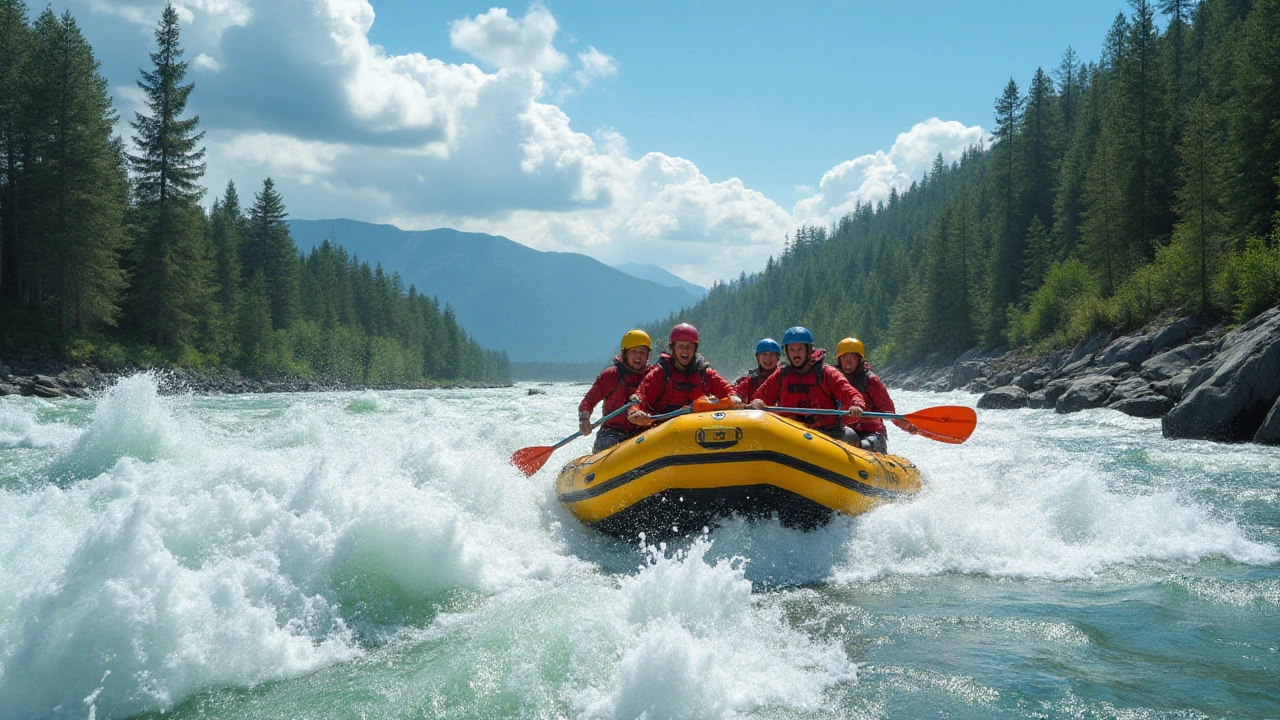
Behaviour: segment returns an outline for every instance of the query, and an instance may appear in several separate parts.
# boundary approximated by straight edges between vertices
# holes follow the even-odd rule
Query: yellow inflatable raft
[[[716,518],[732,514],[754,517],[778,516],[784,524],[808,528],[827,522],[835,511],[855,516],[881,503],[911,497],[920,490],[919,469],[902,457],[864,452],[774,413],[752,410],[726,410],[678,416],[606,451],[569,461],[560,472],[556,484],[558,501],[582,521],[606,533],[629,538],[642,531],[651,537],[698,531]]]

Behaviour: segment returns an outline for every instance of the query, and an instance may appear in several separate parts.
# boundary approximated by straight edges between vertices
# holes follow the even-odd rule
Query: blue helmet
[[[795,343],[802,343],[810,345],[814,344],[812,333],[807,328],[800,326],[795,326],[785,331],[783,337],[782,344],[787,345]]]
[[[781,354],[781,348],[778,342],[770,338],[766,338],[759,341],[755,348],[755,354],[759,354],[765,352],[771,352]]]

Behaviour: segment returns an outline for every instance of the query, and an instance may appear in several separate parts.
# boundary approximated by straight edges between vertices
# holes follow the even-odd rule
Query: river
[[[583,527],[557,504],[551,487],[558,465],[590,447],[583,439],[558,452],[530,479],[506,464],[517,447],[551,444],[572,432],[583,386],[522,384],[506,389],[162,397],[150,375],[137,375],[91,400],[0,397],[0,718],[487,718],[1280,717],[1280,448],[1162,440],[1158,423],[1102,409],[1067,415],[1031,410],[981,412],[973,439],[958,447],[891,431],[891,448],[923,469],[923,494],[805,534],[770,522],[738,521],[658,547],[609,539]],[[896,392],[900,409],[976,402],[976,395]]]

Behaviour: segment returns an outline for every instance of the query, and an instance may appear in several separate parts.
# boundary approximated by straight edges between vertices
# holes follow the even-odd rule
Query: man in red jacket
[[[646,372],[651,348],[651,338],[642,330],[635,329],[626,333],[620,342],[621,351],[612,364],[601,372],[579,405],[580,431],[584,437],[591,434],[590,417],[595,406],[603,399],[602,415],[607,415],[623,406],[635,392]],[[594,454],[638,434],[642,430],[628,421],[626,415],[622,414],[607,421],[601,425],[593,447]]]
[[[783,337],[783,346],[788,362],[767,378],[757,391],[750,405],[757,409],[774,406],[821,409],[845,409],[849,419],[859,419],[866,400],[835,368],[824,364],[825,350],[814,350],[812,335],[808,329],[797,326],[787,330]],[[800,415],[797,419],[814,429],[843,441],[843,429],[838,416],[822,414],[818,415]]]
[[[733,387],[716,372],[698,352],[699,334],[692,325],[681,323],[672,328],[667,352],[661,353],[657,362],[652,365],[634,395],[640,402],[628,411],[628,420],[638,427],[648,427],[654,423],[650,415],[670,412],[691,404],[694,400],[707,396],[731,400],[736,408],[742,408],[742,403]]]
[[[866,410],[873,412],[896,413],[894,404],[881,380],[871,370],[865,359],[865,346],[859,339],[849,337],[837,344],[836,357],[840,372],[866,399]],[[845,439],[848,443],[873,452],[887,453],[887,434],[883,420],[876,418],[862,418],[855,422],[845,421]],[[904,420],[896,423],[905,430],[914,434],[915,428]]]
[[[781,352],[781,346],[771,338],[765,338],[758,342],[755,349],[755,355],[758,367],[738,379],[735,384],[738,396],[745,402],[749,402],[765,379],[775,371],[779,363]]]

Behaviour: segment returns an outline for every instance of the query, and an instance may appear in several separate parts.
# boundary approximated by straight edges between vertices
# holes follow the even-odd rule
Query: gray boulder
[[[1212,353],[1218,343],[1202,341],[1181,346],[1154,356],[1143,362],[1140,369],[1140,375],[1149,380],[1161,380],[1171,378]]]
[[[1034,391],[1042,385],[1044,380],[1049,374],[1044,368],[1032,368],[1022,373],[1014,380],[1012,384],[1022,388],[1029,393]]]
[[[1070,388],[1073,381],[1069,380],[1063,380],[1052,383],[1046,386],[1043,392],[1048,407],[1055,406],[1057,402]]]
[[[1131,366],[1126,363],[1118,363],[1105,368],[1101,372],[1101,374],[1117,377],[1127,373],[1131,373]]]
[[[1150,391],[1146,392],[1126,395],[1117,400],[1111,400],[1106,407],[1117,410],[1131,416],[1147,418],[1161,417],[1175,405],[1174,400]]]
[[[1039,390],[1028,395],[1027,402],[1027,407],[1034,409],[1052,409],[1056,400],[1049,400],[1045,390]]]
[[[1219,353],[1193,372],[1184,390],[1184,398],[1161,420],[1164,437],[1207,439],[1223,441],[1244,441],[1253,439],[1280,395],[1280,306],[1263,313],[1223,337]]]
[[[1104,406],[1111,395],[1115,382],[1114,378],[1104,375],[1090,375],[1075,380],[1055,404],[1055,411],[1059,413],[1067,413]]]
[[[977,403],[977,407],[981,409],[1014,409],[1026,407],[1028,399],[1028,393],[1020,387],[1010,385],[997,388],[984,394]]]
[[[1170,398],[1176,402],[1182,398],[1187,383],[1193,370],[1187,369],[1166,380],[1151,382],[1151,389],[1156,392]]]
[[[956,363],[951,369],[950,386],[952,389],[964,387],[973,381],[984,376],[985,364],[981,362],[971,361]]]
[[[1095,361],[1095,355],[1088,355],[1068,363],[1059,369],[1055,374],[1058,377],[1070,377],[1077,376],[1084,372],[1093,368]]]
[[[1099,365],[1109,366],[1119,363],[1125,363],[1135,368],[1154,354],[1183,343],[1199,329],[1199,323],[1192,318],[1181,318],[1149,334],[1123,337],[1116,340],[1103,351]]]
[[[1276,403],[1272,408],[1262,425],[1254,436],[1253,440],[1255,443],[1275,445],[1280,444],[1280,399]]]
[[[0,397],[8,395],[15,395],[19,394],[19,388],[11,384],[0,382]]]
[[[1184,343],[1201,331],[1202,327],[1200,322],[1194,318],[1187,317],[1178,320],[1165,326],[1151,335],[1151,344],[1150,349],[1152,353],[1159,353]]]
[[[1067,363],[1075,362],[1083,359],[1088,356],[1092,356],[1107,345],[1110,340],[1110,335],[1096,335],[1085,339],[1081,344],[1074,349]]]
[[[1150,355],[1150,337],[1144,336],[1128,336],[1117,339],[1102,352],[1098,362],[1102,366],[1110,366],[1120,362],[1126,365],[1138,365]]]

